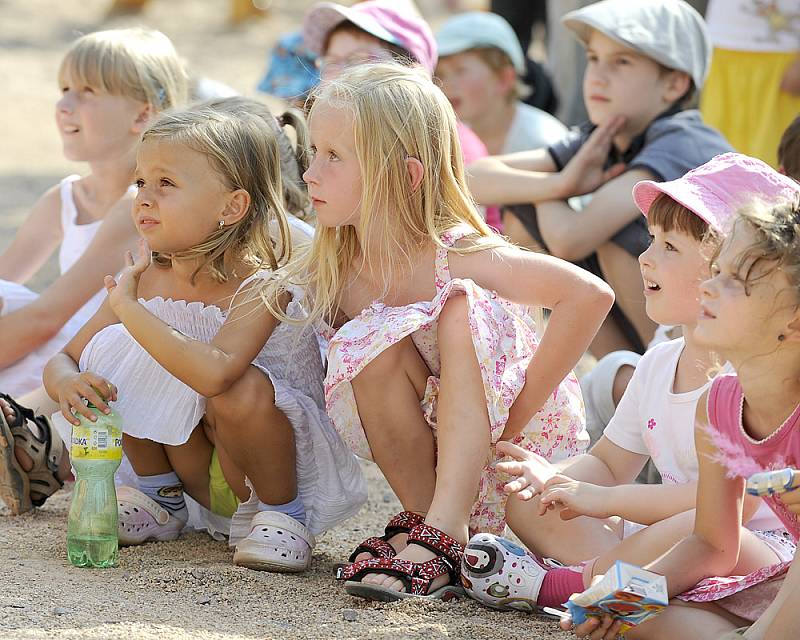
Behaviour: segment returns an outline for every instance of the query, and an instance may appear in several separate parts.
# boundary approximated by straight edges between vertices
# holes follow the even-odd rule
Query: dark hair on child
[[[782,135],[777,152],[779,164],[785,174],[795,180],[800,181],[800,116],[799,114],[786,129]]]
[[[689,235],[696,240],[701,242],[711,238],[716,235],[706,222],[695,213],[665,194],[659,194],[650,207],[647,214],[649,224],[660,227],[664,232],[677,231]]]

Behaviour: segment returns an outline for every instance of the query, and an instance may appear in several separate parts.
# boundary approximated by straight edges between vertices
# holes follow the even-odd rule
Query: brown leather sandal
[[[33,411],[19,404],[7,394],[0,394],[0,397],[10,405],[15,415],[11,421],[7,420],[4,413],[0,410],[0,497],[7,506],[12,514],[17,515],[28,511],[34,506],[42,506],[48,497],[60,489],[63,485],[57,474],[62,458],[65,454],[65,448],[60,438],[53,428],[48,418],[42,415],[35,416]],[[18,445],[33,460],[33,468],[26,473],[17,460],[15,450]],[[28,426],[29,421],[38,427],[39,435],[35,435]]]

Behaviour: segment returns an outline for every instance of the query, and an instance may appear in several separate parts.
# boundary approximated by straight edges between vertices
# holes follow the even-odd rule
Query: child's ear
[[[406,164],[410,182],[411,190],[413,193],[418,189],[424,176],[424,168],[420,160],[412,156],[406,157]]]
[[[504,95],[507,96],[517,84],[518,78],[516,70],[513,66],[506,66],[498,72],[498,76]]]
[[[691,78],[686,72],[672,70],[668,73],[664,95],[664,100],[672,105],[688,93],[691,86]]]
[[[237,189],[229,194],[228,202],[222,214],[222,219],[226,226],[234,224],[242,219],[247,213],[250,207],[251,202],[251,198],[248,192],[243,189]]]
[[[784,337],[778,339],[782,342],[785,341],[787,342],[800,343],[800,307],[798,307],[791,318],[781,336]]]
[[[141,134],[146,129],[156,112],[152,105],[149,103],[145,103],[139,111],[133,123],[132,130],[134,133]]]

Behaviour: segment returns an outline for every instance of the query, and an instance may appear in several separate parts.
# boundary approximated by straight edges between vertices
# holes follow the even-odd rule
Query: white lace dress
[[[274,386],[276,406],[289,418],[295,433],[298,489],[306,510],[308,528],[317,535],[356,513],[366,500],[366,485],[355,457],[332,427],[324,409],[323,370],[318,344],[313,330],[282,322],[276,328],[253,363],[267,375]],[[132,436],[171,445],[185,443],[205,413],[206,399],[165,370],[139,345],[122,324],[114,324],[103,329],[93,337],[82,352],[79,364],[80,371],[92,371],[113,382],[119,390],[119,399],[113,406],[122,418],[124,432]],[[216,306],[158,297],[140,301],[150,312],[186,336],[205,343],[211,342],[225,320],[227,313]],[[241,504],[232,520],[216,516],[198,505],[191,505],[189,526],[231,536],[231,542],[248,534],[257,499],[254,495],[249,502]],[[294,290],[287,311],[290,317],[302,318],[302,291]],[[69,441],[71,426],[59,412],[52,417],[64,441]],[[261,272],[252,277],[266,277],[269,272]]]

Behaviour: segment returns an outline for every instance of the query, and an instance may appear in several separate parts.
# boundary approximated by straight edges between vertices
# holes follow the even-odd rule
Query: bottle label
[[[122,460],[122,430],[110,424],[98,425],[83,425],[73,425],[72,430],[71,457],[75,459],[104,460]]]

